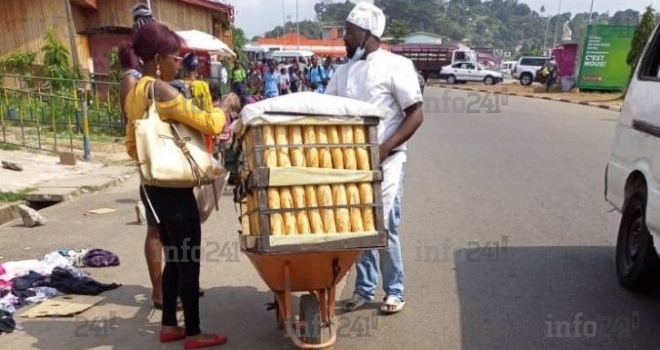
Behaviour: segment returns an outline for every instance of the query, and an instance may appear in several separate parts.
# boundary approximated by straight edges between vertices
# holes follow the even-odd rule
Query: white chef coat
[[[387,117],[381,121],[378,130],[378,137],[381,144],[395,133],[405,117],[405,109],[423,100],[416,71],[412,61],[402,56],[393,54],[387,51],[380,49],[368,55],[366,59],[344,65],[337,69],[326,88],[326,94],[352,98],[366,102],[389,111]],[[394,149],[398,151],[406,151],[406,143]]]
[[[378,139],[381,144],[394,134],[405,118],[405,109],[423,100],[416,72],[412,61],[402,56],[393,54],[384,50],[380,49],[368,55],[366,59],[344,65],[337,69],[327,86],[325,93],[339,96],[352,98],[373,104],[388,111],[387,117],[382,120],[378,127]],[[389,224],[389,216],[396,195],[399,191],[404,164],[406,160],[406,143],[393,150],[400,151],[389,157],[383,162],[382,167],[384,179],[382,184],[383,198],[383,205],[386,228]]]

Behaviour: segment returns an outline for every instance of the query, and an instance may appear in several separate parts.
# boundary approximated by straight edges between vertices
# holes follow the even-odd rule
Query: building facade
[[[11,5],[3,5],[0,14],[0,57],[16,50],[27,50],[37,53],[36,65],[43,63],[41,49],[44,44],[47,30],[51,29],[58,39],[72,54],[72,59],[78,61],[84,73],[108,73],[107,56],[112,47],[131,39],[131,29],[133,24],[132,9],[138,3],[147,3],[143,0],[36,0],[26,1],[0,0]],[[231,27],[234,20],[234,10],[232,6],[207,0],[150,0],[155,19],[176,31],[196,29],[214,35],[231,46]],[[73,36],[69,31],[73,27]]]

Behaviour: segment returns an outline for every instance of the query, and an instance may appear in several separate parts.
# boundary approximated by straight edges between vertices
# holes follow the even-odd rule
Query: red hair
[[[123,70],[137,69],[138,65],[138,59],[135,54],[132,53],[132,43],[127,41],[123,41],[119,46],[118,53],[119,62]]]
[[[153,59],[156,54],[165,55],[173,53],[181,49],[182,40],[177,34],[164,25],[155,22],[151,22],[141,27],[137,32],[134,37],[132,45],[121,45],[119,53],[121,61],[124,56],[125,62],[137,62],[138,57],[145,63]],[[135,58],[135,61],[130,60]]]

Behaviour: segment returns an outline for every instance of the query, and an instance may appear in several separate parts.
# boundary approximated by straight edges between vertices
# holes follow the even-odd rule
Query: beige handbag
[[[194,189],[194,192],[200,216],[201,223],[206,222],[214,210],[219,212],[219,206],[218,201],[225,189],[226,183],[229,177],[229,172],[224,169],[219,162],[212,158],[212,161],[215,167],[218,168],[221,175],[214,181],[212,183],[203,185]]]
[[[212,165],[211,156],[207,151],[204,137],[202,133],[184,124],[162,121],[156,109],[156,103],[149,101],[147,110],[143,118],[135,121],[135,130],[138,164],[143,183],[150,186],[176,188],[190,188],[211,183],[218,177],[222,175],[219,170]],[[154,81],[147,87],[150,91],[146,98],[154,96]]]

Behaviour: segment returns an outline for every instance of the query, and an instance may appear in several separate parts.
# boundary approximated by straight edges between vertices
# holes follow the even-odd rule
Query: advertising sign
[[[631,45],[636,26],[624,25],[590,25],[587,30],[587,34],[585,38],[580,68],[580,73],[577,84],[580,89],[589,90],[623,90],[627,84],[630,76],[630,67],[626,61]]]

